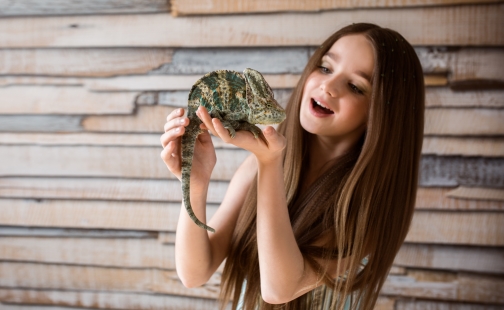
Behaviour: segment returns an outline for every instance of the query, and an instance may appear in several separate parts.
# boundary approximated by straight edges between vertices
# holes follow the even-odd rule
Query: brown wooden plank
[[[130,202],[55,200],[51,201],[45,200],[41,201],[8,199],[0,199],[0,225],[76,228],[137,230],[158,231],[175,231],[181,207],[181,203]],[[209,205],[207,209],[207,220],[215,213],[217,207]]]
[[[426,96],[425,103],[427,108],[437,108],[442,107],[446,108],[451,107],[478,108],[504,108],[504,90],[487,90],[483,91],[479,90],[467,91],[454,91],[445,87],[426,87]]]
[[[135,99],[138,93],[132,92],[90,92],[79,86],[54,87],[48,86],[11,86],[13,87],[0,88],[0,97],[5,98],[0,105],[0,114],[63,114],[67,115],[78,114],[132,114],[135,107]]]
[[[398,30],[414,45],[478,45],[499,46],[504,44],[504,21],[501,17],[504,6],[500,4],[480,4],[474,5],[427,7],[395,9],[373,9],[343,10],[318,13],[296,14],[297,13],[231,16],[181,18],[174,18],[167,14],[53,17],[49,18],[12,18],[0,20],[0,46],[5,48],[48,47],[116,47],[123,46],[168,47],[185,46],[190,47],[213,46],[293,46],[318,45],[336,29],[356,21],[365,21]],[[251,24],[258,26],[250,28]]]
[[[220,281],[220,274],[214,274],[208,283],[200,287],[188,289],[182,285],[174,270],[146,269],[131,269],[100,267],[26,263],[8,262],[0,262],[0,287],[5,288],[53,289],[66,291],[79,290],[108,291],[138,293],[156,293],[217,299],[218,293],[218,288]]]
[[[30,0],[18,1],[0,0],[0,16],[17,16],[40,15],[67,15],[90,14],[113,14],[136,13],[148,13],[169,12],[169,3],[164,0],[124,0],[120,1],[100,0],[76,1],[48,0],[44,1]]]
[[[445,137],[437,136],[424,136],[424,139],[422,149],[422,154],[449,155],[475,156],[492,157],[504,157],[504,139],[499,137],[455,137],[443,136]]]
[[[389,276],[383,287],[381,293],[385,295],[412,297],[434,300],[466,302],[475,302],[485,304],[504,304],[504,281],[501,277],[461,274],[442,272],[420,271],[409,271],[407,275],[403,276]]]
[[[504,135],[504,124],[502,120],[504,119],[504,110],[486,109],[453,109],[442,108],[438,109],[426,109],[425,114],[425,126],[424,133],[434,135],[466,135],[470,136],[479,135]]]
[[[490,274],[504,274],[504,249],[500,248],[495,248],[473,247],[427,244],[418,244],[407,243],[403,244],[394,261],[394,265],[417,268],[459,271],[487,273]]]
[[[135,148],[95,146],[49,146],[1,145],[0,152],[5,158],[3,163],[0,167],[0,176],[70,176],[144,178],[159,179],[175,179],[166,167],[160,157],[161,147],[157,148],[150,147],[142,148]],[[212,174],[212,180],[230,180],[237,168],[249,154],[246,150],[237,149],[216,149],[217,163]]]
[[[106,267],[145,268],[175,269],[174,244],[164,245],[155,239],[125,238],[71,238],[21,237],[0,237],[0,260],[9,261],[18,261],[44,263],[101,266]]]
[[[430,1],[426,0],[378,1],[370,1],[364,0],[352,1],[330,0],[300,1],[278,0],[258,0],[254,1],[238,0],[172,0],[172,11],[173,16],[184,15],[228,14],[237,14],[260,13],[267,12],[271,13],[276,12],[289,12],[293,11],[308,12],[341,9],[374,8],[406,7],[413,6],[429,6],[480,3],[491,2],[499,2],[496,0],[492,1],[456,0],[438,0]]]
[[[69,49],[0,49],[0,74],[5,75],[33,75],[56,76],[107,77],[118,75],[137,74],[143,74],[172,61],[173,49],[148,48],[112,48],[108,49],[92,48],[77,49],[71,48]]]
[[[503,306],[493,305],[474,304],[462,303],[458,303],[438,301],[429,301],[416,299],[408,300],[404,300],[400,299],[396,301],[396,310],[422,310],[426,309],[433,310],[501,310]]]
[[[6,302],[10,305],[2,304],[2,309],[9,310],[48,310],[47,306],[51,306],[50,310],[64,310],[75,309],[67,307],[83,307],[95,309],[114,309],[121,310],[125,309],[132,310],[146,309],[155,310],[205,310],[218,308],[218,302],[214,299],[178,296],[174,295],[138,293],[133,294],[129,293],[114,292],[70,291],[44,290],[16,289],[0,288],[0,301]],[[41,309],[36,306],[41,304]]]
[[[417,190],[416,209],[421,210],[464,210],[471,211],[469,210],[478,211],[504,211],[504,204],[502,201],[494,200],[478,200],[467,197],[454,197],[448,196],[452,189],[453,188],[443,188],[421,187]]]
[[[0,178],[0,197],[22,198],[55,199],[110,200],[151,201],[178,202],[182,200],[181,184],[179,180],[126,179],[118,178],[46,178],[42,177],[30,178],[24,178],[8,177],[6,178]],[[228,182],[222,181],[211,181],[209,187],[207,198],[207,203],[221,203],[228,186]]]
[[[504,201],[504,189],[492,188],[477,188],[463,187],[459,187],[447,193],[446,195],[451,198],[472,199],[479,200],[483,200]]]
[[[418,243],[447,244],[474,245],[485,246],[504,246],[504,240],[504,213],[492,212],[474,212],[470,211],[460,212],[434,211],[417,211],[414,215],[412,223],[408,234],[405,242]]]

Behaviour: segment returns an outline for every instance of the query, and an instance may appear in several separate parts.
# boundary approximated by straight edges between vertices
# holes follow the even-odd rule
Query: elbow
[[[281,304],[286,303],[292,300],[293,300],[292,295],[274,291],[275,290],[269,289],[261,289],[261,296],[264,301],[270,304]]]
[[[203,277],[195,277],[194,272],[193,274],[185,272],[180,271],[182,270],[177,269],[177,274],[179,279],[186,288],[193,288],[201,286],[206,283],[208,279],[204,279]]]

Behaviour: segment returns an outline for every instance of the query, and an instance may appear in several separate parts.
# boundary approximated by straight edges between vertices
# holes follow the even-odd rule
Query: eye
[[[364,94],[364,92],[358,88],[358,87],[351,83],[348,84],[350,88],[352,91],[352,92],[362,95]]]
[[[318,66],[318,67],[321,73],[328,74],[331,72],[329,68],[328,70],[328,68],[321,65]]]

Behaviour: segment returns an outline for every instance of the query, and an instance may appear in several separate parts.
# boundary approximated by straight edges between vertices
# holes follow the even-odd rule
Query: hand
[[[175,110],[167,116],[167,121],[164,126],[165,133],[159,138],[163,149],[160,156],[170,171],[181,181],[181,138],[185,131],[185,127],[189,124],[189,119],[183,116],[185,110],[181,108]],[[193,185],[198,182],[208,183],[212,172],[216,162],[216,156],[214,147],[210,136],[206,128],[203,124],[199,127],[205,131],[198,136],[195,142],[195,147],[192,164],[191,181]]]
[[[282,158],[282,152],[286,145],[286,139],[281,135],[271,126],[266,127],[263,131],[263,134],[268,142],[267,146],[261,139],[253,137],[253,134],[247,131],[237,131],[235,137],[231,138],[227,129],[222,124],[219,119],[212,118],[204,107],[199,107],[198,112],[199,116],[203,123],[213,135],[220,137],[223,141],[252,152],[256,157],[260,163],[268,163],[274,160]]]

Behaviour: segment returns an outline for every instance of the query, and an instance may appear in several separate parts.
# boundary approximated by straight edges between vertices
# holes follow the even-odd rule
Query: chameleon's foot
[[[236,133],[235,129],[231,123],[232,122],[226,121],[221,121],[225,129],[226,128],[228,130],[229,134],[230,137],[233,138],[235,137]]]

